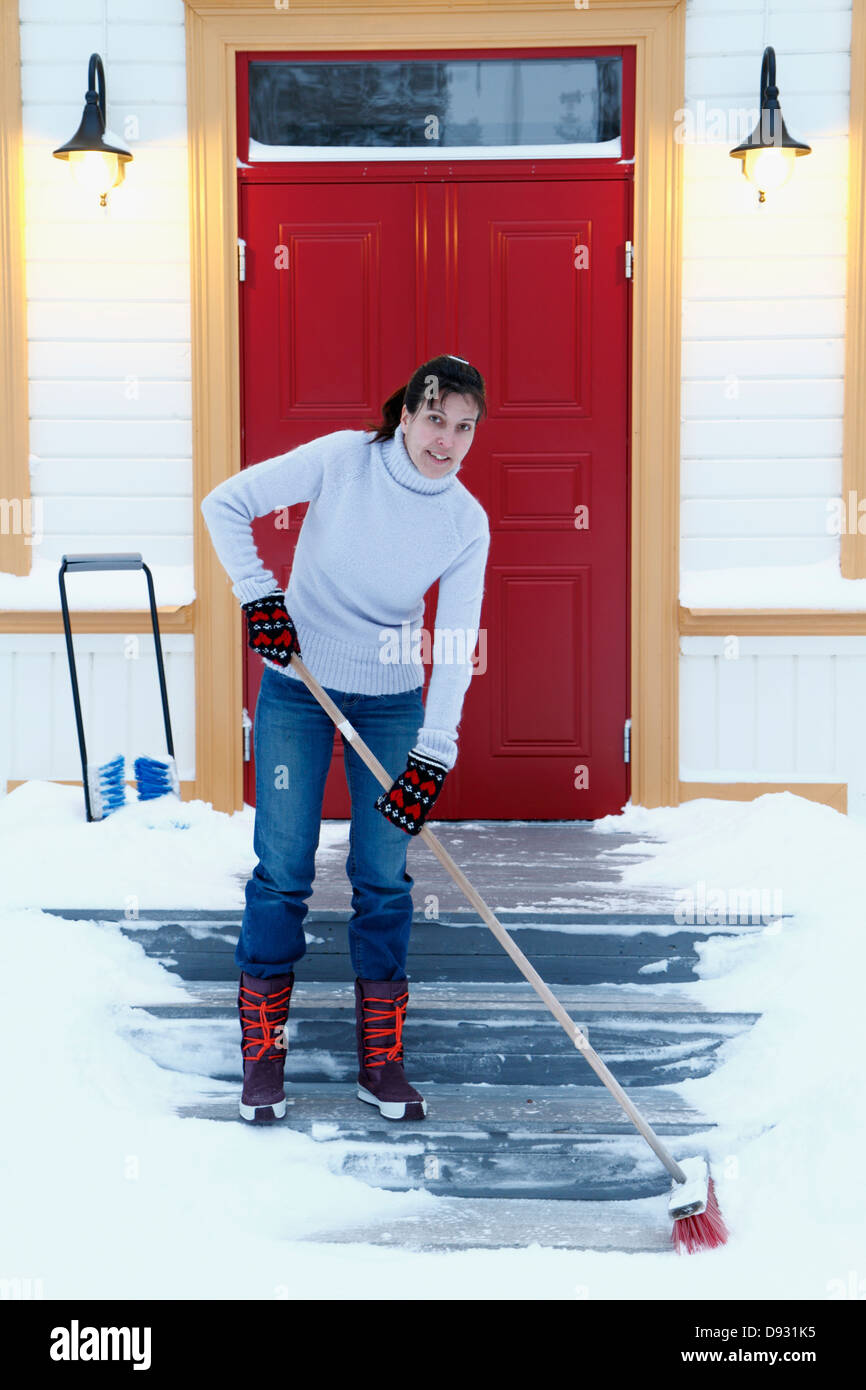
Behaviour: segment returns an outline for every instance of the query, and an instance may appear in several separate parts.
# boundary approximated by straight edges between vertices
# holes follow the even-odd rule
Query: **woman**
[[[303,923],[313,883],[325,783],[332,756],[334,724],[291,665],[292,652],[299,656],[387,769],[405,768],[385,793],[344,736],[344,761],[352,804],[347,872],[353,889],[348,937],[355,982],[358,1096],[390,1119],[423,1119],[427,1104],[403,1073],[402,1029],[408,998],[406,961],[413,909],[410,875],[406,871],[408,836],[420,832],[457,757],[457,731],[477,637],[490,535],[486,511],[457,478],[486,405],[484,379],[465,359],[442,354],[422,364],[386,402],[378,431],[339,430],[248,468],[217,486],[200,504],[212,541],[247,617],[249,645],[265,658],[254,723],[256,772],[255,869],[246,886],[246,906],[236,951],[244,1076],[240,1115],[249,1121],[284,1117],[285,1030],[296,966],[306,951]],[[308,500],[285,595],[258,556],[251,533],[251,519]],[[439,579],[436,633],[457,632],[447,659],[434,659],[425,709],[423,694],[424,669],[418,651],[426,591]]]

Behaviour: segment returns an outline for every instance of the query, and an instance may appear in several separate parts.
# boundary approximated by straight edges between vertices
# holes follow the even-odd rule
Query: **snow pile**
[[[182,802],[172,795],[149,801],[131,800],[101,821],[87,822],[82,787],[30,780],[0,799],[0,908],[38,905],[48,907],[116,908],[132,918],[136,912],[167,907],[230,909],[244,906],[243,884],[257,863],[253,848],[254,809],[248,805],[231,816],[215,812],[211,804],[198,800]],[[345,848],[346,831],[343,822],[324,822],[321,829],[319,853]],[[126,798],[135,797],[135,788],[129,785]]]
[[[713,937],[699,948],[701,981],[693,991],[707,1008],[761,1012],[755,1027],[723,1045],[723,1065],[705,1079],[681,1083],[676,1089],[716,1120],[720,1131],[708,1141],[720,1203],[735,1235],[727,1258],[750,1251],[766,1272],[766,1284],[754,1296],[834,1297],[850,1282],[851,1266],[859,1266],[860,1297],[866,1296],[866,1210],[861,1167],[866,1137],[863,1078],[866,1034],[862,996],[866,957],[860,866],[866,856],[866,826],[817,803],[785,792],[764,795],[749,803],[703,800],[650,811],[637,807],[595,823],[598,832],[630,830],[664,838],[627,847],[652,857],[624,868],[623,883],[714,887],[721,901],[750,889],[769,888],[793,917]]]
[[[75,611],[150,610],[146,577],[142,570],[67,572],[66,585],[72,631],[76,630]],[[31,572],[23,577],[0,571],[0,608],[15,611],[43,611],[60,612],[59,561],[33,554]],[[193,566],[150,565],[157,605],[161,608],[179,607],[192,603],[196,597]],[[41,507],[41,499],[36,498],[33,505]],[[38,525],[32,530],[38,533]]]
[[[331,1222],[351,1221],[356,1215],[412,1211],[433,1200],[428,1194],[387,1194],[327,1170],[331,1155],[309,1138],[281,1125],[271,1130],[174,1116],[171,1105],[195,1098],[195,1080],[160,1067],[118,1033],[134,1019],[132,1004],[182,1001],[186,990],[111,924],[65,920],[31,909],[5,913],[0,934],[3,1048],[0,1090],[7,1140],[0,1166],[4,1193],[3,1274],[31,1280],[45,1298],[280,1298],[294,1276],[284,1243]]]
[[[714,933],[703,947],[695,996],[708,1007],[762,1013],[754,1028],[723,1043],[721,1064],[711,1076],[678,1088],[720,1125],[705,1136],[731,1238],[727,1248],[697,1256],[556,1251],[535,1245],[519,1250],[424,1253],[307,1241],[304,1237],[359,1221],[388,1221],[413,1212],[435,1220],[436,1197],[378,1191],[331,1170],[340,1153],[284,1126],[258,1128],[177,1117],[171,1108],[215,1084],[161,1068],[127,1039],[136,1004],[183,999],[185,988],[112,923],[65,920],[26,905],[44,900],[46,882],[57,905],[107,903],[106,882],[121,906],[130,893],[144,906],[240,904],[240,875],[252,868],[252,810],[226,817],[202,802],[133,804],[100,823],[85,823],[80,789],[29,782],[0,802],[0,946],[3,1110],[17,1126],[0,1159],[6,1202],[2,1258],[7,1274],[39,1280],[46,1298],[621,1298],[824,1298],[866,1293],[862,1183],[864,1026],[860,992],[866,961],[858,866],[866,854],[866,826],[790,793],[765,795],[750,803],[702,800],[655,810],[632,808],[595,824],[598,835],[620,830],[648,836],[643,863],[624,863],[623,883],[732,894],[742,888],[779,890],[788,918]]]
[[[842,576],[838,555],[804,565],[780,566],[775,564],[682,571],[679,595],[680,603],[689,608],[801,608],[814,610],[833,609],[860,611],[866,609],[866,579],[847,579]]]

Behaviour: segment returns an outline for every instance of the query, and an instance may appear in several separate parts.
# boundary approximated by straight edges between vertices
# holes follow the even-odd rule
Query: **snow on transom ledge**
[[[683,606],[691,608],[794,608],[866,610],[866,579],[844,579],[837,558],[832,558],[813,564],[793,566],[763,566],[682,571],[679,599]]]
[[[618,158],[622,154],[621,139],[618,135],[609,141],[562,144],[483,146],[434,146],[430,144],[400,147],[382,146],[271,146],[249,139],[249,162],[349,161],[354,160],[365,162],[405,160],[422,161],[500,159],[557,159]],[[250,167],[239,160],[239,167]]]

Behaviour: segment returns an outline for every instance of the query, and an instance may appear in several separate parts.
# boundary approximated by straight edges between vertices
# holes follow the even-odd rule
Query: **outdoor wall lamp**
[[[127,146],[115,135],[106,129],[105,80],[103,65],[99,53],[93,53],[89,59],[88,86],[82,119],[74,136],[63,146],[53,151],[55,157],[67,160],[75,178],[87,190],[99,194],[101,206],[105,206],[108,192],[124,180],[125,166],[133,157]],[[98,92],[95,84],[98,77]]]
[[[733,157],[741,158],[743,174],[759,188],[759,202],[765,202],[765,190],[780,188],[791,175],[795,157],[811,153],[811,147],[794,139],[787,131],[778,100],[778,88],[775,84],[775,52],[771,46],[766,46],[762,59],[759,121],[749,138],[728,153]]]

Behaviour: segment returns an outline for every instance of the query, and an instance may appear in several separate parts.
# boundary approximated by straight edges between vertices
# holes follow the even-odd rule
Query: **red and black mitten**
[[[267,596],[241,605],[248,619],[248,643],[251,649],[270,661],[284,667],[289,665],[293,653],[301,655],[299,642],[293,622],[286,609],[284,593],[278,590]]]
[[[388,791],[382,791],[374,805],[397,826],[410,835],[419,833],[440,792],[449,769],[437,761],[412,749],[409,754],[407,768],[396,780]]]

